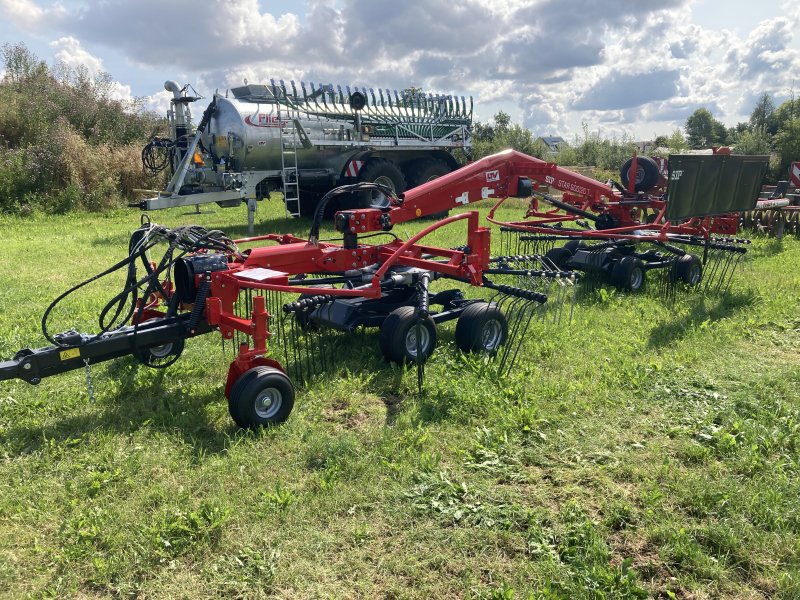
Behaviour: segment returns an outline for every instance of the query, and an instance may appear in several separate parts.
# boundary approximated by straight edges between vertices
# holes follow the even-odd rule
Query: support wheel
[[[496,352],[500,346],[506,342],[508,337],[508,322],[496,303],[478,302],[468,306],[460,315],[457,322],[455,334],[455,340],[458,347],[465,352],[484,352],[492,354]]]
[[[288,376],[279,370],[272,367],[259,366],[246,371],[234,384],[231,389],[229,399],[229,413],[239,427],[253,429],[264,426],[281,423],[287,419],[293,408],[295,395],[294,388]]]
[[[643,261],[633,256],[625,256],[616,263],[611,270],[610,279],[610,283],[621,290],[636,291],[642,288],[645,282],[645,269]]]
[[[702,264],[700,260],[697,256],[690,254],[686,254],[682,256],[673,264],[671,272],[671,278],[673,282],[681,281],[690,286],[696,286],[702,280]]]
[[[425,362],[432,353],[435,347],[437,339],[437,333],[436,326],[429,314],[419,320],[416,308],[409,306],[403,306],[391,312],[381,327],[379,341],[381,352],[388,361],[402,364],[408,362],[416,362],[419,348],[421,362]]]
[[[144,365],[153,368],[165,368],[175,363],[183,352],[184,346],[184,339],[179,339],[161,345],[144,348],[136,348],[133,355]]]

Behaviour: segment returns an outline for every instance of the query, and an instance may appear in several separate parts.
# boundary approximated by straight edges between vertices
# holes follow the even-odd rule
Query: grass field
[[[417,395],[415,373],[390,366],[380,358],[375,331],[356,335],[331,369],[299,387],[295,409],[285,426],[254,433],[234,428],[222,392],[229,357],[215,334],[188,341],[184,356],[166,371],[150,370],[127,358],[93,368],[95,399],[89,402],[83,370],[51,378],[35,388],[19,381],[0,383],[0,597],[281,598],[799,598],[800,586],[800,241],[756,238],[747,263],[726,295],[683,294],[668,304],[653,293],[625,294],[608,289],[580,295],[573,319],[526,340],[515,372],[499,380],[485,377],[454,348],[452,323],[441,327],[441,343],[427,367],[425,390]],[[121,259],[140,216],[134,212],[0,220],[0,358],[10,358],[20,347],[45,345],[38,322],[47,304],[64,289]],[[57,314],[53,329],[87,328],[121,282],[112,279],[94,286]],[[166,225],[197,223],[245,236],[245,209],[217,209],[212,214],[156,213],[154,219]],[[284,220],[280,204],[260,205],[258,232],[304,232],[308,222]],[[436,238],[445,247],[464,243],[462,224]],[[420,225],[397,226],[396,233],[408,236]]]

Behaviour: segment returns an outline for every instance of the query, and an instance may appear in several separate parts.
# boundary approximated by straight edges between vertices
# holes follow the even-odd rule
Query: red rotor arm
[[[558,166],[513,150],[507,150],[496,154],[488,156],[410,190],[405,193],[401,204],[392,206],[386,209],[371,208],[343,211],[338,212],[335,220],[337,229],[344,234],[356,235],[378,231],[388,231],[393,225],[431,215],[487,199],[502,199],[508,197],[528,197],[534,186],[544,185],[561,190],[571,199],[582,199],[581,203],[603,203],[620,199],[611,188],[591,178],[569,171]]]

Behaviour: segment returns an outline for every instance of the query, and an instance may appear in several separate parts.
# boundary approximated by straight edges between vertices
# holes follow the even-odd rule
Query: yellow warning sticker
[[[60,360],[64,361],[80,357],[80,349],[76,348],[72,349],[65,350],[60,352]]]

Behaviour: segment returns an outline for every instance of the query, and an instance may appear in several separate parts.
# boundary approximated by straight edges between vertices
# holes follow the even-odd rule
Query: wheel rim
[[[501,323],[495,319],[491,319],[484,324],[481,333],[481,346],[484,351],[492,351],[498,348],[502,342],[503,334]]]
[[[637,165],[636,176],[636,183],[639,184],[644,180],[645,176],[645,172],[644,167],[640,166],[642,165]]]
[[[633,269],[631,273],[630,280],[630,288],[633,290],[638,290],[642,285],[644,278],[644,271],[639,267]]]
[[[173,348],[173,343],[168,343],[162,345],[149,348],[149,352],[152,357],[158,359],[166,358],[172,354]]]
[[[413,358],[417,358],[418,335],[419,337],[419,346],[422,353],[424,356],[426,354],[430,343],[430,333],[425,325],[413,325],[406,334],[405,341],[406,351],[409,356]]]
[[[268,420],[274,417],[280,409],[282,404],[282,394],[277,388],[271,387],[265,389],[260,392],[255,401],[255,414],[261,419]]]
[[[701,272],[700,267],[695,261],[691,267],[689,271],[688,281],[689,285],[695,285],[700,282]]]

